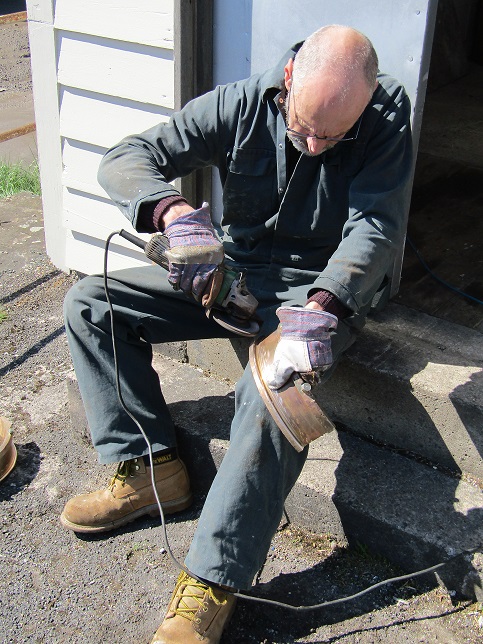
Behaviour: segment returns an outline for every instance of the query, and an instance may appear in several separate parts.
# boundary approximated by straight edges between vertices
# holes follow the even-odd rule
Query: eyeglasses
[[[362,120],[362,114],[357,121],[357,129],[354,136],[347,136],[347,133],[342,137],[319,136],[315,134],[302,133],[289,127],[286,122],[286,132],[290,133],[301,140],[306,140],[309,138],[313,138],[317,140],[333,142],[340,142],[356,140],[359,134]],[[288,119],[291,98],[293,87],[293,80],[290,89],[288,93],[286,113],[286,118]],[[304,127],[299,120],[296,113],[295,98],[293,100],[293,111],[296,122],[302,127]],[[354,125],[349,131],[353,129]]]

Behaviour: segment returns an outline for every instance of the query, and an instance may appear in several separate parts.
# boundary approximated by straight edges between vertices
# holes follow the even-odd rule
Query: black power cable
[[[412,249],[416,256],[418,260],[431,277],[443,286],[448,289],[456,293],[461,296],[466,298],[478,304],[483,305],[483,301],[471,295],[452,285],[443,279],[436,275],[428,265],[408,235],[406,239],[408,245]]]
[[[157,490],[154,472],[152,446],[140,423],[134,416],[125,403],[121,391],[117,350],[114,329],[114,312],[108,286],[108,273],[107,268],[109,244],[114,236],[119,235],[118,231],[110,234],[106,241],[104,255],[104,267],[103,276],[105,293],[110,313],[110,322],[112,341],[117,393],[122,408],[136,425],[144,439],[148,449],[151,472],[151,482],[156,500],[159,509],[164,545],[166,551],[177,568],[204,584],[221,590],[241,599],[269,605],[297,612],[306,612],[339,604],[354,600],[366,594],[386,585],[407,580],[433,572],[441,568],[451,561],[464,554],[470,554],[479,550],[481,546],[469,551],[464,551],[430,567],[400,576],[386,579],[370,586],[352,595],[307,606],[297,606],[274,600],[262,598],[239,592],[232,591],[199,577],[177,560],[170,547],[168,539],[164,514]]]

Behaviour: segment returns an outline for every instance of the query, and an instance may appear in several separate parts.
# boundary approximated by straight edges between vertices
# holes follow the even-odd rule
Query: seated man
[[[155,265],[112,272],[108,282],[114,309],[121,387],[126,405],[144,429],[154,451],[153,468],[159,496],[166,513],[181,511],[192,502],[187,470],[177,455],[174,427],[152,366],[152,343],[235,336],[206,317],[200,301],[224,257],[247,272],[247,286],[257,299],[265,336],[281,324],[281,337],[268,385],[278,389],[293,372],[322,371],[329,377],[339,356],[354,342],[375,297],[388,288],[394,259],[403,242],[412,167],[409,100],[399,82],[378,72],[377,56],[368,38],[352,28],[332,25],[319,30],[293,49],[272,70],[220,87],[190,102],[167,123],[125,139],[106,153],[99,170],[99,181],[138,232],[164,231],[170,242],[170,272]],[[249,588],[263,562],[282,515],[285,500],[306,461],[307,449],[297,453],[278,429],[259,395],[249,365],[236,388],[236,403],[229,448],[209,492],[185,564],[192,576],[182,571],[165,618],[152,642],[217,643],[236,602],[229,590]],[[66,325],[70,348],[93,439],[101,463],[119,462],[117,472],[108,489],[76,497],[67,503],[61,517],[63,525],[77,532],[99,532],[116,528],[146,514],[157,514],[147,445],[132,419],[123,411],[116,394],[109,311],[101,277],[91,275],[74,286],[65,301]],[[217,233],[206,205],[196,210],[168,182],[205,166],[217,166],[223,187],[223,215]]]

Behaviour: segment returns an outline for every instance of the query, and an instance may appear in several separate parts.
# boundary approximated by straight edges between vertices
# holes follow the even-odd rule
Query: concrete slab
[[[394,304],[373,318],[359,340],[351,349],[331,380],[320,394],[320,399],[334,420],[342,423],[363,437],[419,455],[433,463],[473,478],[482,484],[483,476],[483,334]]]
[[[248,353],[251,340],[244,338],[238,339],[211,339],[199,341],[191,341],[187,342],[187,354],[189,363],[199,367],[221,379],[225,379],[231,382],[236,383],[241,377],[248,360]],[[164,350],[162,345],[159,346],[160,350],[164,355]]]
[[[342,527],[349,542],[363,544],[408,570],[422,569],[447,560],[458,554],[476,549],[479,553],[463,556],[440,571],[440,577],[446,586],[469,596],[483,597],[480,589],[483,576],[483,492],[477,487],[411,459],[376,446],[340,430],[317,441],[311,446],[310,458],[286,506],[293,508],[294,520],[307,527],[304,517],[307,505],[313,515],[321,505],[332,506],[337,510]],[[301,495],[300,485],[317,493],[317,504]],[[321,478],[327,483],[332,478],[334,486],[330,496],[320,482]]]
[[[331,380],[315,390],[315,397],[334,422],[349,428],[351,432],[370,440],[417,456],[453,472],[483,483],[483,335],[476,331],[429,316],[396,304],[390,304],[387,308],[370,319],[359,339],[342,360]],[[187,343],[190,362],[221,377],[235,382],[240,376],[248,355],[248,342],[239,340],[235,346],[228,340],[205,340]]]
[[[425,568],[450,558],[458,553],[478,547],[483,543],[483,493],[477,487],[392,451],[375,446],[344,431],[338,431],[324,436],[311,444],[307,463],[286,504],[287,514],[295,526],[365,545],[409,571]],[[194,485],[205,495],[229,444],[229,427],[234,406],[233,386],[209,376],[201,370],[157,354],[154,363],[163,386],[163,391],[180,434],[181,451],[189,466]],[[449,588],[471,597],[479,595],[483,582],[483,559],[478,554],[459,557],[440,572],[440,579]],[[81,426],[86,427],[74,374],[69,377],[69,396],[72,419],[77,435]]]

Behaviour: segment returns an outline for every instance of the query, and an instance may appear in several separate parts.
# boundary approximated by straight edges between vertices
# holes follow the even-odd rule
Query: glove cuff
[[[279,307],[276,312],[281,324],[281,337],[289,337],[294,339],[311,340],[320,339],[321,335],[331,333],[337,329],[338,321],[337,317],[325,311],[321,311],[299,307]]]
[[[201,208],[180,216],[166,226],[164,233],[170,239],[174,236],[183,235],[187,233],[192,234],[195,232],[210,230],[210,232],[214,232],[214,230],[210,214],[210,208],[208,203],[204,202]]]

